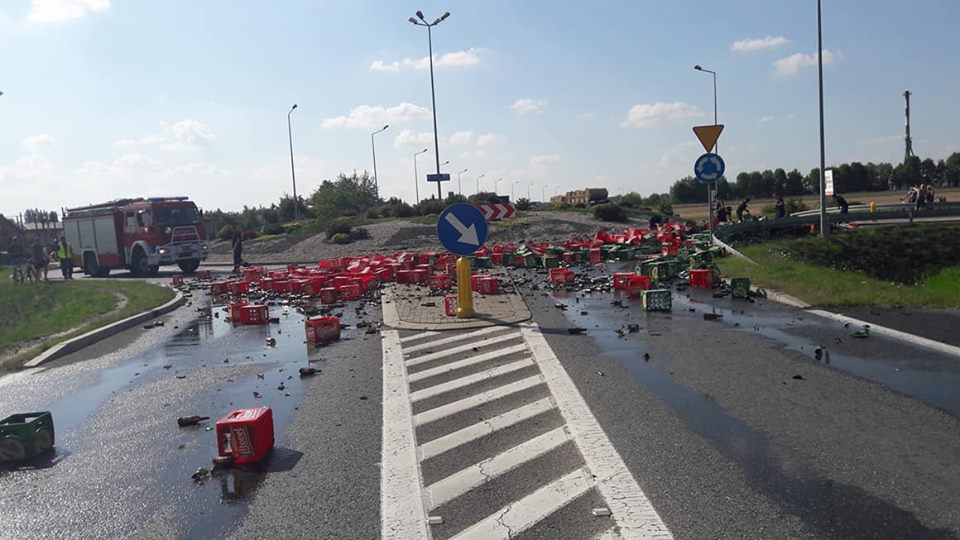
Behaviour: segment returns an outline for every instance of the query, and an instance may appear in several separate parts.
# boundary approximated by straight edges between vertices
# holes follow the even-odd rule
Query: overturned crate
[[[55,443],[55,436],[53,420],[50,412],[32,412],[11,415],[0,421],[0,462],[9,461],[13,462],[33,459],[45,453],[53,448]]]
[[[652,289],[641,291],[641,300],[644,311],[672,311],[672,300],[671,291],[667,289]]]
[[[731,294],[733,298],[740,298],[745,299],[749,297],[751,282],[750,278],[731,278],[730,284]]]

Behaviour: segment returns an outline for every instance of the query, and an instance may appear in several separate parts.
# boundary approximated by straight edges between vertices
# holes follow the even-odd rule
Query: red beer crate
[[[318,343],[326,343],[339,340],[341,327],[339,318],[335,317],[315,317],[306,319],[305,324],[306,337],[309,342]]]
[[[254,305],[248,304],[239,307],[239,322],[244,325],[262,325],[269,324],[269,315],[268,306],[264,305]]]
[[[590,247],[589,250],[589,257],[590,263],[594,264],[598,264],[602,262],[602,253],[600,247]]]
[[[287,281],[290,293],[298,294],[303,293],[303,283],[301,279],[296,278],[292,278]]]
[[[319,293],[320,299],[322,304],[332,304],[337,302],[339,297],[337,289],[333,287],[328,287],[320,289]]]
[[[346,284],[348,285],[343,285],[337,288],[338,294],[341,299],[349,301],[358,300],[361,298],[363,293],[360,285],[354,284]]]
[[[413,270],[415,267],[415,262],[412,260],[401,260],[399,264],[400,264],[400,268],[403,270]]]
[[[427,279],[431,272],[429,269],[425,269],[417,268],[419,269],[412,270],[413,274],[414,283],[421,284],[426,284]]]
[[[368,292],[375,290],[379,287],[379,280],[375,274],[366,273],[368,274],[360,274],[359,284],[363,293]]]
[[[428,284],[430,289],[436,291],[449,289],[452,285],[452,278],[450,275],[442,274],[428,276]]]
[[[251,408],[234,410],[216,422],[216,426],[218,453],[219,457],[232,457],[235,464],[242,464],[260,462],[270,451],[274,445],[274,431],[272,410],[268,407]]]
[[[330,283],[333,287],[338,288],[344,285],[353,284],[354,276],[344,275],[339,275],[341,276],[336,276],[331,279]]]
[[[561,284],[572,283],[575,279],[575,275],[573,271],[567,268],[557,268],[555,269],[548,269],[548,275],[549,281],[554,284]]]
[[[633,275],[629,281],[627,287],[628,296],[637,298],[642,297],[642,291],[650,289],[651,285],[651,280],[650,276],[638,275]]]
[[[275,292],[280,293],[289,293],[291,289],[290,282],[285,279],[275,279],[273,283],[273,287]]]
[[[249,289],[249,284],[244,281],[234,281],[229,284],[229,291],[231,294],[238,295],[247,293]]]
[[[480,291],[480,281],[483,276],[473,273],[475,274],[471,274],[471,291]]]
[[[692,287],[708,289],[712,287],[714,283],[714,271],[711,269],[692,269],[688,271],[690,284]]]
[[[375,274],[379,282],[387,282],[392,281],[393,277],[393,269],[388,267],[384,267],[376,270]]]
[[[578,261],[577,253],[573,252],[564,252],[562,256],[563,258],[563,262],[568,263],[574,263]]]
[[[493,252],[490,256],[491,261],[493,265],[502,266],[504,263],[504,252]]]
[[[269,277],[275,280],[285,280],[289,277],[287,272],[281,271],[272,271],[268,273]]]
[[[452,317],[456,317],[458,302],[457,304],[458,297],[455,295],[449,295],[444,297],[444,309],[445,315]]]
[[[210,284],[210,293],[213,295],[223,295],[229,293],[229,289],[230,281],[215,281]]]
[[[418,264],[423,265],[423,264],[430,265],[436,260],[437,256],[437,252],[422,252],[417,255],[417,260]]]
[[[241,317],[240,312],[240,308],[248,304],[244,301],[236,301],[228,303],[230,317],[231,321],[235,323],[239,323]]]
[[[423,271],[429,276],[432,271],[432,265],[430,264],[419,264],[414,267],[414,270]]]
[[[259,282],[259,287],[261,291],[272,292],[274,291],[274,280],[271,278],[261,278]]]
[[[171,277],[172,285],[177,286],[179,286],[183,284],[183,275],[181,274],[176,274]]]
[[[309,278],[313,296],[318,295],[321,289],[327,286],[328,281],[327,277],[314,275]]]
[[[211,275],[209,270],[197,270],[196,275],[198,279],[210,279]]]
[[[243,269],[243,280],[249,282],[255,282],[259,280],[261,276],[260,273],[260,269],[255,267],[251,267]]]
[[[396,272],[396,282],[399,283],[408,284],[415,283],[415,278],[416,278],[414,270],[403,269]]]
[[[626,272],[619,272],[613,274],[613,286],[614,290],[626,290],[628,286],[630,279],[637,274]]]
[[[492,276],[488,276],[480,279],[480,292],[485,295],[494,295],[499,294],[499,282],[497,278]]]

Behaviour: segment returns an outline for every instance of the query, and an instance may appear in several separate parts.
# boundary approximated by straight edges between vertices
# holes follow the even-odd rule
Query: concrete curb
[[[177,291],[174,299],[154,309],[137,314],[59,343],[24,364],[23,368],[35,368],[42,364],[67,355],[106,338],[172,311],[180,307],[186,303],[187,299],[182,292]]]

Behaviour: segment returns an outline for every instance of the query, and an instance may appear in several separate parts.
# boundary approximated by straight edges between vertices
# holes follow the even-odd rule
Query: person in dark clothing
[[[785,203],[782,197],[778,194],[774,196],[776,199],[774,207],[775,213],[775,219],[785,218]]]
[[[662,216],[658,215],[654,215],[649,218],[649,227],[652,229],[657,228],[661,225],[662,221]]]
[[[837,205],[840,209],[840,214],[848,214],[849,205],[846,199],[842,196],[838,194],[834,194],[833,198]]]
[[[720,205],[716,210],[716,216],[717,222],[724,223],[728,221],[729,212],[727,207]]]
[[[48,276],[48,265],[49,259],[44,247],[41,243],[35,241],[31,246],[32,262],[38,280],[42,272],[44,281],[49,281]]]
[[[745,198],[738,206],[736,212],[737,217],[739,222],[744,222],[743,215],[746,211],[748,214],[748,203],[750,202],[750,198]]]
[[[243,236],[243,232],[237,229],[234,233],[232,241],[234,272],[239,273],[242,262]]]

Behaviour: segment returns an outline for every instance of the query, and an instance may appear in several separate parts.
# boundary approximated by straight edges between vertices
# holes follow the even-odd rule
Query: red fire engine
[[[74,265],[82,268],[85,274],[101,277],[108,275],[111,269],[128,268],[137,276],[155,276],[161,265],[177,264],[185,274],[194,272],[207,255],[202,217],[195,204],[186,197],[120,199],[103,204],[67,209],[63,218],[64,233],[73,250]]]

